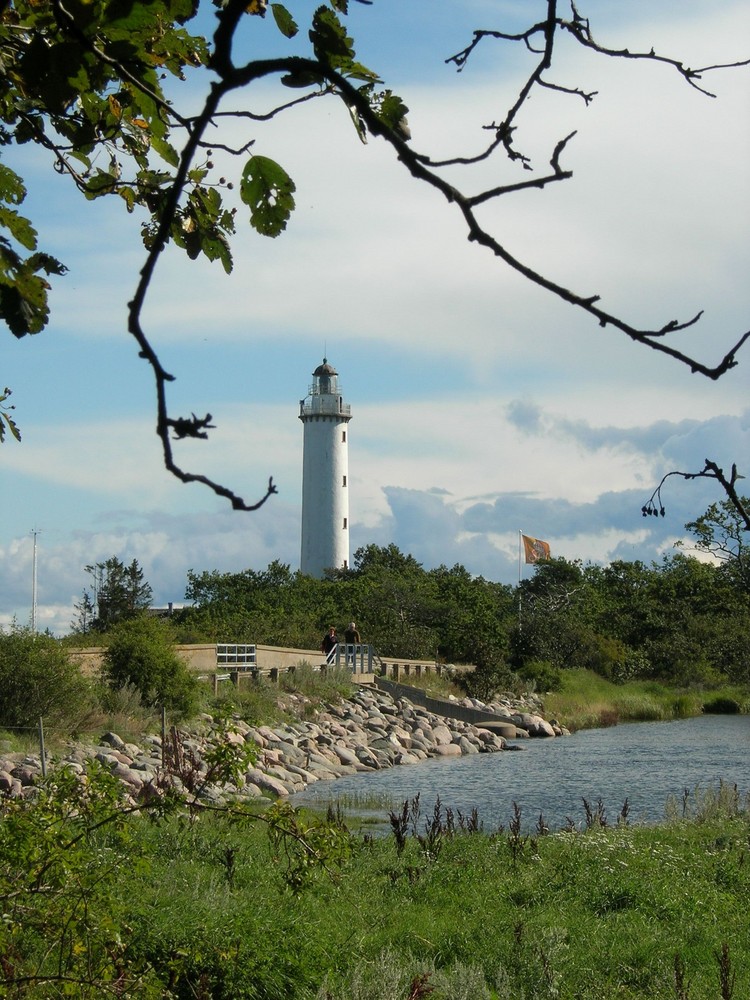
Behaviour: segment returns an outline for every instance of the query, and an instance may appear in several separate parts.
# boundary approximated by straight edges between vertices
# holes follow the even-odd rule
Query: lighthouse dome
[[[316,377],[329,377],[338,375],[337,371],[328,363],[326,358],[324,358],[323,363],[316,368],[312,374]]]

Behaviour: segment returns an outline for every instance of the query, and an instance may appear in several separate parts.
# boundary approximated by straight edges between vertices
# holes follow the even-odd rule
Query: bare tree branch
[[[298,57],[253,60],[239,67],[232,60],[234,33],[246,7],[245,0],[231,0],[219,11],[211,67],[219,79],[212,84],[199,116],[181,120],[189,133],[161,215],[158,228],[129,308],[129,330],[139,344],[140,354],[151,364],[156,383],[158,407],[157,432],[161,439],[166,467],[183,482],[199,481],[230,500],[234,509],[255,510],[276,490],[271,479],[263,499],[250,505],[224,487],[203,476],[182,471],[175,463],[168,430],[178,430],[178,437],[203,437],[211,419],[169,418],[166,403],[166,384],[174,378],[164,369],[141,325],[142,308],[159,258],[166,245],[197,149],[208,145],[205,132],[224,116],[264,122],[307,99],[327,95],[339,96],[356,113],[365,130],[389,143],[398,159],[415,179],[431,186],[463,215],[468,240],[484,247],[518,274],[593,317],[602,328],[612,326],[634,341],[675,360],[697,373],[715,381],[737,364],[736,354],[750,337],[749,329],[713,364],[699,360],[664,339],[688,328],[700,321],[701,313],[687,320],[673,319],[655,328],[639,328],[600,307],[598,294],[581,294],[553,280],[522,261],[484,227],[474,210],[501,196],[532,187],[540,187],[572,177],[572,171],[561,169],[560,159],[574,133],[558,141],[550,159],[552,173],[532,180],[496,186],[469,195],[448,181],[439,172],[444,167],[473,164],[489,158],[498,148],[503,148],[508,158],[531,170],[528,158],[513,147],[515,123],[536,85],[579,97],[589,104],[595,93],[559,85],[542,76],[551,69],[557,32],[564,31],[584,47],[610,57],[646,60],[672,67],[695,89],[710,94],[696,82],[708,71],[749,65],[750,60],[692,70],[679,61],[654,53],[607,48],[594,40],[589,24],[572,5],[572,20],[557,17],[557,0],[547,0],[547,17],[516,35],[492,31],[476,31],[470,45],[449,59],[461,71],[476,48],[486,37],[522,43],[539,58],[502,121],[485,127],[495,135],[485,151],[475,156],[436,161],[412,148],[407,138],[380,118],[366,90],[319,59]],[[230,93],[271,75],[306,74],[323,81],[322,89],[302,99],[284,103],[266,113],[220,111],[221,101]],[[729,489],[721,471],[708,462],[702,474],[669,473],[691,478],[710,475]],[[250,149],[251,141],[235,152]],[[660,484],[651,500],[659,496]]]
[[[706,459],[703,470],[696,472],[671,471],[665,475],[648,500],[641,508],[643,516],[665,516],[666,512],[662,499],[661,490],[668,479],[674,476],[678,476],[686,480],[691,480],[699,478],[707,478],[716,480],[721,486],[733,506],[737,512],[746,531],[750,531],[750,513],[738,492],[735,485],[737,481],[746,477],[739,475],[736,464],[732,465],[731,471],[728,478],[716,462]]]

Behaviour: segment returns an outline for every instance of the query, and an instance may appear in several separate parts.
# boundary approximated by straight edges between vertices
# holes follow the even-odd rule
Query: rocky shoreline
[[[159,735],[145,735],[138,745],[125,741],[112,731],[103,735],[98,746],[75,744],[47,758],[47,769],[66,768],[83,776],[94,759],[118,779],[134,804],[165,787],[184,788],[184,758],[188,757],[194,778],[203,774],[207,780],[197,782],[199,800],[214,806],[266,796],[281,798],[301,791],[314,782],[334,780],[340,776],[417,763],[430,758],[521,749],[521,742],[510,741],[485,727],[434,714],[404,698],[396,698],[376,689],[362,688],[342,703],[323,707],[312,720],[303,719],[307,698],[289,694],[287,707],[300,716],[298,720],[273,726],[252,726],[238,719],[219,725],[211,716],[202,716],[200,728],[193,732],[172,734],[170,746],[165,748]],[[530,737],[567,735],[566,729],[541,718],[539,701],[532,696],[522,701],[505,698],[487,705],[470,698],[456,704],[495,713],[499,722],[513,723],[519,741]],[[31,796],[42,775],[42,761],[38,754],[9,753],[0,747],[0,794],[16,797]],[[206,752],[219,738],[239,746],[250,743],[258,748],[256,761],[232,782],[212,783]],[[175,765],[175,746],[183,758],[182,767]]]

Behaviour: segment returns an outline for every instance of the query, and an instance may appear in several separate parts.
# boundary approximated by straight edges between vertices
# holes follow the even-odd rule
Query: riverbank
[[[416,707],[359,691],[351,701],[323,707],[312,720],[310,701],[288,695],[285,711],[296,705],[296,719],[268,726],[229,728],[206,715],[196,731],[162,742],[151,736],[141,748],[108,734],[100,747],[69,747],[54,765],[82,775],[94,760],[130,789],[125,800],[115,806],[109,779],[52,780],[48,794],[25,793],[5,802],[0,823],[0,898],[5,899],[0,988],[30,1000],[58,995],[59,986],[87,1000],[115,993],[131,999],[173,996],[175,1000],[505,1000],[509,995],[543,1000],[737,1000],[750,994],[748,800],[727,783],[685,794],[661,824],[634,824],[636,810],[608,818],[592,797],[585,824],[555,828],[534,808],[531,830],[520,824],[521,780],[536,759],[557,784],[589,739],[621,738],[614,757],[631,760],[641,780],[653,776],[656,761],[637,731],[650,726],[591,732],[562,740],[521,738],[525,753],[480,752],[474,730],[424,716]],[[386,761],[365,783],[407,775],[418,788],[432,772],[440,782],[442,806],[415,792],[395,803],[384,837],[350,833],[344,807],[329,808],[326,820],[289,808],[281,790],[273,804],[246,778],[250,770],[262,770],[266,781],[290,745],[321,767],[312,788],[322,788],[339,773],[359,781],[363,756],[368,752]],[[479,765],[494,773],[493,797],[505,797],[510,811],[504,826],[491,823],[476,799],[454,809],[447,778]],[[248,751],[251,731],[266,742],[253,768],[243,771],[243,790],[229,782],[208,782],[219,736],[224,750]],[[154,803],[153,823],[135,820],[131,814],[150,786],[131,774],[152,770],[163,793],[182,786],[186,795]],[[688,740],[678,750],[703,770],[697,750],[728,759],[715,740]],[[405,749],[410,719],[412,743],[422,738],[434,750],[419,758],[417,745]],[[712,722],[708,718],[653,726],[665,730]],[[165,750],[171,761],[170,783],[159,784]],[[342,763],[349,742],[360,766]],[[401,754],[432,761],[416,769]],[[586,764],[591,775],[611,771]]]
[[[188,758],[196,772],[207,777],[200,791],[202,799],[215,805],[239,799],[252,799],[267,795],[280,799],[301,791],[313,783],[334,780],[342,776],[416,764],[424,760],[503,751],[518,747],[524,738],[564,736],[566,730],[540,716],[538,698],[502,699],[486,705],[473,698],[455,702],[455,706],[495,713],[498,725],[505,721],[515,736],[512,742],[492,730],[492,722],[478,725],[437,714],[412,703],[408,698],[397,698],[376,689],[362,687],[345,700],[323,706],[311,720],[304,717],[311,703],[302,695],[285,695],[286,704],[298,718],[275,725],[252,725],[237,717],[222,723],[205,713],[198,724],[183,732],[173,731],[167,740],[149,733],[136,743],[124,739],[114,732],[105,733],[98,745],[73,743],[50,756],[49,767],[61,767],[83,776],[93,760],[118,778],[134,801],[167,780],[179,785],[185,780],[177,763]],[[0,791],[13,796],[28,795],[40,778],[42,764],[39,754],[0,752]],[[240,749],[257,748],[253,763],[227,781],[209,781],[207,761],[213,748],[221,741]]]
[[[655,681],[631,681],[625,684],[616,684],[589,670],[570,669],[561,672],[561,686],[559,690],[545,693],[542,700],[546,716],[562,719],[570,731],[606,727],[628,722],[668,721],[699,716],[706,713],[731,714],[748,714],[750,710],[750,689],[736,685],[710,686],[680,689]]]
[[[739,1000],[750,995],[749,916],[748,816],[730,789],[690,803],[692,818],[652,827],[630,827],[625,819],[609,826],[595,813],[586,829],[527,835],[513,826],[486,835],[474,818],[407,803],[388,837],[352,837],[338,811],[324,822],[295,816],[279,802],[258,818],[245,809],[233,817],[208,809],[192,823],[181,812],[143,823],[112,812],[112,801],[95,781],[86,796],[25,803],[8,811],[0,830],[0,895],[5,901],[0,992],[34,1000],[67,994],[90,1000],[103,997],[238,1000],[501,1000],[514,996],[549,1000]]]

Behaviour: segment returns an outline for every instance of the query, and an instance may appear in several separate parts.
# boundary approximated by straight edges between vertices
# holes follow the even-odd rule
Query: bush
[[[119,689],[131,684],[138,690],[145,704],[163,706],[181,716],[188,716],[195,713],[198,703],[198,682],[174,649],[174,634],[168,623],[148,615],[141,615],[133,619],[122,622],[111,632],[111,640],[104,657],[103,669],[105,678],[112,688]]]
[[[41,717],[47,725],[62,729],[67,733],[77,730],[92,707],[93,701],[89,685],[57,639],[45,634],[36,634],[27,629],[14,627],[7,633],[0,629],[0,725],[10,728],[33,728]]]
[[[496,694],[502,691],[515,690],[518,686],[517,679],[508,666],[502,662],[489,666],[485,666],[469,673],[463,674],[457,679],[470,697],[474,697],[485,702],[491,701]]]
[[[542,693],[562,690],[562,671],[547,660],[530,660],[518,670],[519,677],[526,682],[532,682],[535,690]]]

